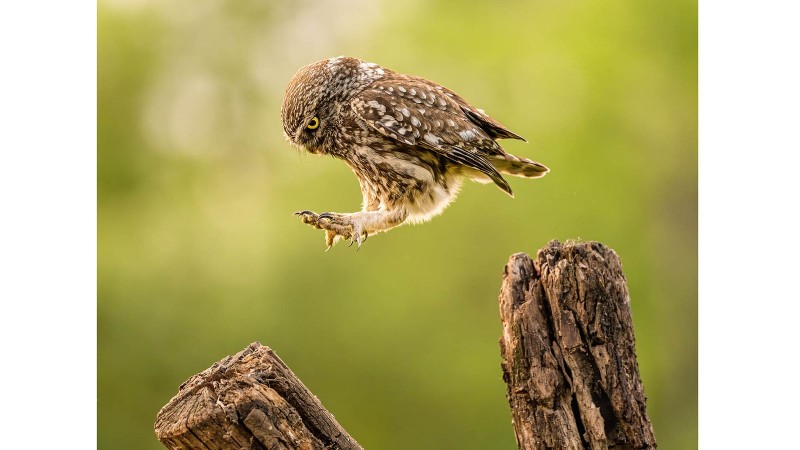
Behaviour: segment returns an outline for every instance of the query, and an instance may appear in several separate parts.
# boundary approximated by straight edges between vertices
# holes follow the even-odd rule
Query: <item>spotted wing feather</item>
[[[416,146],[441,154],[451,161],[477,170],[485,174],[507,193],[511,194],[511,188],[486,157],[507,155],[504,151],[482,127],[470,119],[455,98],[439,86],[408,79],[401,83],[396,79],[388,78],[374,83],[367,89],[358,94],[351,102],[351,107],[362,120],[382,134],[410,146]]]

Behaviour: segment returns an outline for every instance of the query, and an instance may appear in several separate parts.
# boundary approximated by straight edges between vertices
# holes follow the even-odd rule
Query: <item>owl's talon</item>
[[[357,242],[358,246],[357,251],[360,250],[361,245],[367,240],[368,236],[368,232],[364,231],[362,231],[355,236],[354,235],[353,241]]]
[[[330,250],[330,249],[334,244],[336,240],[337,234],[335,231],[330,230],[326,230],[326,233],[325,238],[327,247],[326,251]]]
[[[322,228],[319,224],[319,217],[316,213],[306,210],[302,211],[294,213],[294,214],[300,217],[303,223],[308,224],[316,228]]]
[[[366,241],[368,234],[361,223],[352,219],[351,215],[331,212],[325,212],[318,214],[305,210],[296,212],[295,215],[301,216],[302,221],[319,229],[325,230],[325,240],[328,250],[340,240],[346,240],[350,241],[348,245],[350,248],[353,244],[357,244],[359,248]]]

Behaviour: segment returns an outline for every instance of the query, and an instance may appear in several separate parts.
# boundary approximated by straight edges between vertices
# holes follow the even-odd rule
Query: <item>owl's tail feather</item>
[[[538,178],[543,176],[550,170],[542,164],[525,158],[522,158],[509,154],[499,155],[488,158],[490,163],[501,173],[528,178]]]

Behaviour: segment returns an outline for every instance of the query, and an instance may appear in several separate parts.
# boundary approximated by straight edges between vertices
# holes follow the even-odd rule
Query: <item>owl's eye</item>
[[[314,117],[308,122],[307,127],[308,129],[313,130],[318,128],[320,124],[318,117]]]

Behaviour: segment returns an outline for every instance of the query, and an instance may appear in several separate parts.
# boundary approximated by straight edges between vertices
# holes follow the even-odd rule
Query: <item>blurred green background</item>
[[[335,2],[239,0],[222,1],[100,0],[98,7],[98,271],[99,449],[160,449],[152,429],[155,415],[185,379],[257,339],[274,349],[366,449],[516,449],[500,366],[497,296],[504,264],[513,252],[534,252],[552,238],[599,240],[620,253],[631,292],[640,368],[659,447],[688,449],[697,447],[697,9],[696,1],[650,2],[495,2],[345,0]],[[306,64],[343,53],[437,81],[461,94],[531,142],[504,141],[507,151],[541,161],[553,170],[542,180],[509,179],[517,197],[513,200],[494,187],[467,182],[458,200],[441,216],[422,226],[407,226],[371,238],[359,252],[340,244],[326,254],[322,232],[301,224],[292,211],[356,211],[361,201],[357,180],[341,161],[301,153],[284,142],[279,113],[284,88],[295,71]]]

